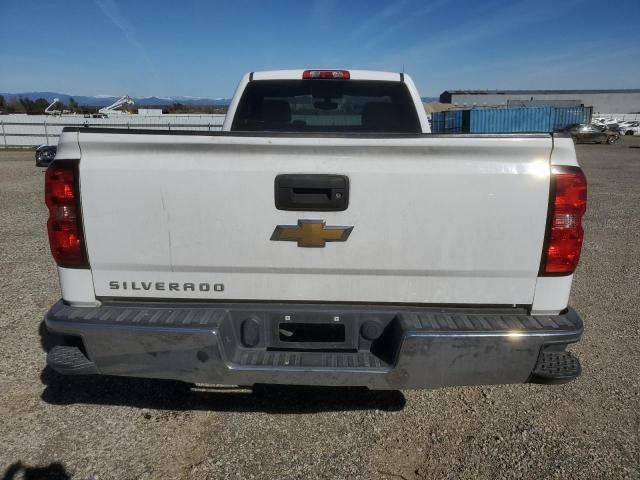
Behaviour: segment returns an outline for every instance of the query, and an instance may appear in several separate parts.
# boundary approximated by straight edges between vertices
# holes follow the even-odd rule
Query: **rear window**
[[[239,103],[232,126],[232,131],[326,132],[364,132],[419,133],[421,129],[412,99],[406,85],[400,82],[344,80],[266,80],[249,82]]]

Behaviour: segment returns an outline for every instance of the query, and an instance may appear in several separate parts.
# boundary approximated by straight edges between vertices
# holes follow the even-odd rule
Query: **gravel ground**
[[[68,378],[44,369],[46,347],[41,340],[41,317],[60,294],[44,230],[46,212],[42,202],[43,170],[33,167],[33,153],[0,152],[0,387],[0,473],[5,479],[24,478],[94,479],[339,478],[421,479],[426,478],[576,478],[640,478],[640,334],[637,316],[640,293],[640,139],[626,137],[620,145],[578,145],[578,154],[589,181],[589,210],[586,220],[586,241],[582,263],[575,279],[571,302],[587,323],[583,341],[571,348],[582,359],[583,376],[568,385],[551,387],[529,385],[453,388],[430,391],[372,392],[355,389],[264,388],[253,392],[233,389],[193,389],[175,382],[130,380],[115,378]]]

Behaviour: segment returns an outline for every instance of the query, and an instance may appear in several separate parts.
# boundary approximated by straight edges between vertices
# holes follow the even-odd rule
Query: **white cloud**
[[[157,70],[150,57],[145,47],[136,39],[133,28],[121,13],[117,4],[112,0],[94,0],[94,3],[98,6],[101,11],[113,24],[117,28],[122,32],[126,40],[147,65],[154,78],[158,78]]]

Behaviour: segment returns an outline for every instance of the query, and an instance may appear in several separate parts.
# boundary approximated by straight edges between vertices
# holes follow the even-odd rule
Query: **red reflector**
[[[88,264],[83,237],[79,203],[77,176],[77,162],[69,161],[56,161],[47,168],[45,178],[45,200],[49,210],[49,218],[47,224],[51,253],[57,264],[62,267],[88,268]]]
[[[346,80],[350,79],[350,72],[345,70],[304,70],[302,79],[342,79]]]
[[[47,195],[46,200],[52,204],[65,204],[73,200],[75,195],[74,190],[74,172],[71,170],[63,169],[59,168],[47,169],[46,174],[46,183]]]
[[[71,223],[48,221],[49,238],[52,256],[58,265],[66,267],[76,267],[84,265],[84,258],[81,239],[78,237],[75,225]]]
[[[579,167],[552,167],[551,185],[553,196],[552,211],[549,217],[547,248],[544,253],[543,274],[552,275],[567,275],[573,273],[577,266],[579,261],[584,234],[582,226],[582,217],[586,211],[587,193],[587,185],[585,176]]]

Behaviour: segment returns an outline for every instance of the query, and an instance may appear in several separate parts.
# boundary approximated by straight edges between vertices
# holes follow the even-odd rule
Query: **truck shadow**
[[[186,383],[177,381],[105,376],[68,376],[59,374],[46,366],[39,377],[45,386],[42,397],[45,402],[56,405],[87,404],[126,406],[150,409],[173,410],[208,410],[242,412],[259,412],[286,414],[312,413],[330,411],[372,410],[397,411],[404,409],[406,399],[400,391],[376,391],[358,387],[322,387],[259,385],[248,388],[201,386],[196,387]],[[56,339],[48,333],[42,321],[39,330],[43,351],[49,351],[56,343]]]
[[[46,366],[41,375],[41,382],[46,385],[41,397],[45,402],[56,405],[87,404],[126,406],[150,409],[173,410],[207,410],[241,412],[258,412],[285,414],[299,414],[332,411],[372,410],[401,411],[407,401],[401,391],[377,391],[354,387],[322,387],[259,385],[245,389],[234,387],[197,387],[178,381],[102,376],[62,376]]]
[[[1,480],[16,480],[20,479],[27,480],[67,480],[71,478],[62,464],[56,462],[44,467],[28,467],[19,462],[15,462],[7,468],[7,469],[2,475]]]

